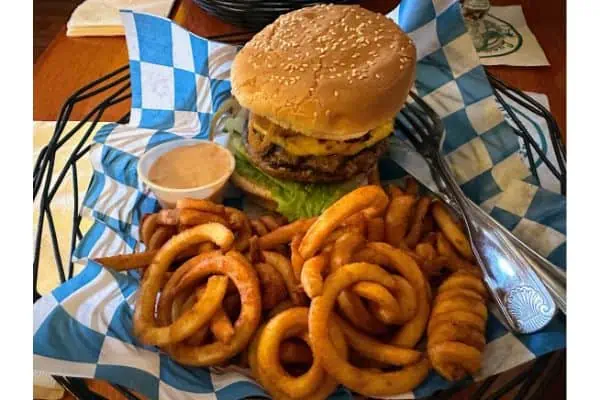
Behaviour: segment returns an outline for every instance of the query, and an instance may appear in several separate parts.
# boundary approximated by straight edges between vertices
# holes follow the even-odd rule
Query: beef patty
[[[388,144],[387,138],[370,147],[366,148],[354,155],[348,156],[338,155],[316,156],[297,156],[289,153],[282,147],[271,142],[267,142],[264,137],[251,129],[244,141],[249,156],[254,164],[262,170],[274,177],[310,183],[321,182],[333,182],[347,180],[361,174],[366,174],[375,166],[380,156],[386,151]]]

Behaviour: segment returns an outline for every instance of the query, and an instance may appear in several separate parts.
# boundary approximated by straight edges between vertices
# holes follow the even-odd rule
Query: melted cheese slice
[[[359,141],[340,141],[321,139],[306,136],[284,129],[265,118],[255,117],[250,119],[255,130],[267,137],[268,140],[282,147],[291,154],[299,156],[313,155],[314,156],[322,156],[335,154],[342,155],[354,155],[364,149],[372,146],[390,135],[393,131],[393,119],[382,125],[375,128],[367,133],[366,139],[362,139]]]

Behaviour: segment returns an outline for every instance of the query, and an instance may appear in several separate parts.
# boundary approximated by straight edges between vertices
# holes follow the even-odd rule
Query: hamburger
[[[236,158],[236,169],[232,177],[234,183],[262,204],[283,214],[292,219],[317,215],[330,204],[366,181],[366,175],[377,166],[378,159],[385,153],[389,136],[393,131],[393,119],[404,104],[415,77],[416,51],[411,39],[390,19],[357,6],[319,5],[302,9],[283,15],[254,36],[235,57],[231,71],[232,94],[249,114],[242,133],[233,135],[229,144]]]

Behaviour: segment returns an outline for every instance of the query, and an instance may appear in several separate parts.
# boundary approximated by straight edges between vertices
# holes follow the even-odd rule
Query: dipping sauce
[[[175,148],[161,155],[151,166],[148,173],[148,179],[154,184],[174,189],[185,189],[203,186],[213,183],[223,177],[230,170],[231,164],[231,157],[227,150],[215,144],[206,142],[188,146],[183,146]]]

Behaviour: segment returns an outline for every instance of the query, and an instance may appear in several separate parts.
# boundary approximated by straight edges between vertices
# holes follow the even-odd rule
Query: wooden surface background
[[[35,63],[39,57],[57,35],[68,20],[72,12],[78,4],[82,3],[82,0],[33,0],[33,59]]]
[[[44,30],[44,38],[33,51],[36,56],[34,68],[34,97],[33,112],[35,120],[55,120],[64,101],[78,88],[122,66],[127,64],[127,52],[124,37],[98,38],[66,38],[66,27],[62,27],[54,39],[46,46],[50,35],[61,21],[52,15],[44,21],[44,11],[39,11],[34,22],[39,30]],[[551,65],[547,67],[489,67],[491,72],[503,80],[523,90],[545,93],[549,98],[551,108],[565,139],[566,128],[566,0],[492,0],[493,5],[521,4],[529,26],[544,50]],[[171,19],[200,36],[209,36],[244,30],[224,23],[206,14],[194,5],[191,0],[177,0],[171,15]],[[560,372],[545,389],[543,399],[565,399],[565,365],[561,360]],[[91,388],[109,399],[125,399],[115,389],[103,382],[89,380]],[[360,3],[367,8],[384,13],[394,8],[399,0],[365,0]],[[131,105],[126,102],[110,109],[104,115],[102,120],[115,121],[126,113]],[[70,117],[75,120],[84,117],[97,103],[99,98],[92,98],[78,106]],[[452,396],[453,400],[469,399],[476,389],[475,384]],[[52,10],[52,0],[36,0],[35,4],[45,3],[46,10]],[[512,377],[519,371],[512,371],[497,382],[496,386]],[[516,390],[504,395],[501,399],[510,399],[515,395]],[[64,399],[74,399],[68,393]],[[54,0],[58,2],[73,0]]]

